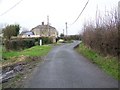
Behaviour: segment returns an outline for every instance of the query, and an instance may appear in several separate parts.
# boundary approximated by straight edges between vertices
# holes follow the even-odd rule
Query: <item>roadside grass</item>
[[[45,55],[50,51],[51,47],[48,45],[45,45],[41,46],[36,46],[25,50],[19,53],[22,55],[26,55],[35,56],[44,56]]]
[[[17,58],[21,56],[29,56],[27,57],[31,56],[29,57],[35,57],[40,56],[38,57],[44,56],[51,50],[51,46],[47,45],[42,45],[44,46],[36,46],[20,51],[9,51],[11,52],[4,51],[2,52],[2,56],[3,60],[1,60],[2,64],[2,67],[5,63],[6,64],[10,63],[8,64],[12,63],[10,64],[14,63],[19,62]]]
[[[2,45],[0,45],[0,53],[2,53]]]
[[[50,52],[51,47],[47,45],[42,45],[44,46],[36,46],[26,49],[22,51],[11,51],[9,52],[3,51],[3,58],[9,59],[10,58],[16,56],[24,55],[29,56],[43,56],[47,54],[48,52],[49,50]]]
[[[0,45],[0,54],[2,54],[2,45]]]
[[[0,88],[4,89],[5,88],[23,88],[24,86],[24,84],[29,78],[36,66],[40,64],[43,59],[41,58],[43,57],[48,54],[48,53],[52,48],[52,46],[50,45],[45,45],[41,46],[34,46],[30,48],[22,50],[23,51],[11,51],[7,52],[4,48],[2,52],[3,59],[1,61],[0,59],[0,63],[2,63],[2,65],[0,65],[0,68],[1,66],[4,70],[4,67],[8,67],[7,69],[9,69],[9,65],[10,66],[14,66],[15,64],[18,65],[16,64],[21,64],[23,68],[23,70],[19,72],[18,72],[16,76],[8,80],[7,82],[0,84],[1,85]]]
[[[118,68],[119,65],[117,64],[120,64],[118,61],[119,60],[115,57],[109,56],[103,57],[105,56],[100,55],[94,51],[89,48],[88,48],[85,46],[84,45],[82,42],[76,50],[81,54],[92,61],[92,62],[96,64],[101,68],[107,73],[115,78],[115,79],[120,80],[120,76],[118,75],[119,73],[119,66]]]

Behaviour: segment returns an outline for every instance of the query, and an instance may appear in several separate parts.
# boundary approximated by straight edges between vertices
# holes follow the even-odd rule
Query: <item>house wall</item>
[[[40,30],[37,28],[33,29],[35,30],[31,30],[33,31],[35,35],[40,35]]]
[[[17,37],[22,38],[31,38],[40,37],[40,35],[20,35]]]
[[[32,33],[33,31],[35,35],[40,35],[41,36],[48,37],[50,34],[50,37],[57,37],[58,33],[56,29],[52,27],[49,27],[49,32],[47,26],[47,25],[42,26],[44,25],[42,25],[40,26],[33,29],[32,28]]]

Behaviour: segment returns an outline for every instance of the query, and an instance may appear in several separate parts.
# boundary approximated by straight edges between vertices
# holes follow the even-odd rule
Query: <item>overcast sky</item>
[[[92,20],[94,20],[96,11],[96,7],[98,6],[98,11],[99,9],[102,13],[101,14],[103,14],[104,11],[105,13],[105,7],[107,11],[108,11],[114,8],[117,8],[119,0],[89,0],[89,2],[86,8],[80,17],[75,24],[71,25],[75,20],[78,16],[79,14],[82,10],[87,1],[88,0],[22,0],[16,7],[12,9],[8,12],[3,15],[1,15],[3,13],[7,10],[13,6],[18,2],[21,0],[0,0],[0,19],[0,24],[16,24],[14,23],[20,24],[21,27],[24,27],[29,29],[30,30],[34,27],[41,24],[41,22],[45,22],[46,25],[47,21],[47,15],[49,15],[49,21],[51,25],[52,26],[56,28],[59,32],[60,33],[62,33],[65,28],[65,22],[69,23],[68,24],[68,34],[78,34],[78,32],[81,32],[84,22],[91,19]]]

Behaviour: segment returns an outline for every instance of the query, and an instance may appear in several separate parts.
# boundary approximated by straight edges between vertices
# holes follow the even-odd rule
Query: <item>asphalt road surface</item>
[[[28,81],[25,87],[30,88],[117,88],[118,86],[118,81],[113,79],[113,78],[109,76],[96,65],[92,63],[88,60],[76,52],[74,51],[73,47],[77,45],[80,42],[76,41],[73,43],[69,44],[65,44],[58,46],[54,47],[52,51],[49,53],[45,59],[44,63],[40,64],[33,72],[33,73],[32,77]]]

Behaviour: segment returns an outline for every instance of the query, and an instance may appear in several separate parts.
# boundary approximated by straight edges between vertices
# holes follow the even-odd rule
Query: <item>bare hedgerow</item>
[[[99,16],[99,17],[95,18],[99,20],[96,20],[96,24],[95,26],[92,22],[89,24],[85,23],[84,28],[83,37],[83,41],[86,46],[104,55],[108,55],[117,56],[118,54],[119,47],[118,44],[119,46],[118,41],[118,27],[120,27],[117,21],[118,17],[117,12],[118,14],[117,10],[113,10],[109,12],[105,15],[105,17],[104,18]]]

